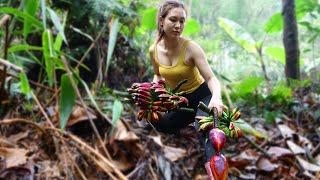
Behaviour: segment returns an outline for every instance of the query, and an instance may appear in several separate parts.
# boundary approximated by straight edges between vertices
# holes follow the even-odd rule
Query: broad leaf
[[[25,94],[26,96],[30,96],[30,92],[31,92],[28,80],[26,74],[23,72],[19,73],[19,74],[21,85],[21,92]]]
[[[62,46],[63,38],[61,34],[59,33],[56,37],[54,43],[53,48],[57,53],[60,52]]]
[[[146,29],[149,30],[155,30],[157,28],[156,21],[157,9],[155,8],[148,8],[150,9],[145,9],[141,14],[142,19],[141,20],[141,26]]]
[[[297,19],[299,20],[303,18],[306,14],[306,13],[310,13],[311,12],[317,8],[318,1],[316,0],[295,0],[296,4],[296,11]]]
[[[2,7],[4,8],[0,8],[0,14],[4,13],[11,14],[18,18],[19,20],[23,20],[27,19],[30,24],[31,25],[42,29],[42,23],[39,21],[34,17],[26,13],[14,8],[8,7]]]
[[[283,17],[281,13],[280,12],[276,12],[278,13],[273,14],[265,24],[264,27],[264,31],[267,33],[277,33],[283,30]],[[306,14],[306,13],[310,12],[315,8],[317,4],[317,0],[296,0],[295,8],[296,16],[297,20],[301,20]]]
[[[54,61],[53,44],[53,38],[50,30],[45,30],[42,35],[42,39],[43,53],[45,61],[45,67],[47,74],[49,82],[49,85],[52,86],[54,79],[54,73],[55,65]]]
[[[250,53],[257,53],[256,44],[257,44],[255,40],[252,37],[245,29],[235,22],[231,20],[224,18],[220,18],[222,17],[218,18],[218,22],[219,26],[225,30],[232,39],[241,45],[244,49]]]
[[[183,33],[185,35],[190,36],[188,35],[193,35],[199,32],[201,27],[200,26],[200,25],[195,19],[189,18],[186,23],[185,26]]]
[[[25,3],[24,7],[24,11],[25,13],[31,15],[29,16],[35,17],[37,11],[39,7],[39,0],[25,0],[24,3]],[[24,19],[23,30],[24,39],[25,38],[27,38],[27,36],[29,33],[31,29],[32,22],[30,20],[26,19]]]
[[[270,92],[270,96],[272,96],[276,102],[281,103],[285,101],[289,101],[290,100],[292,96],[292,92],[291,88],[290,88],[285,85],[280,84],[278,85],[273,88],[271,94]]]
[[[281,14],[282,13],[275,13],[275,14],[271,16],[267,22],[265,23],[264,27],[264,31],[267,33],[275,33],[279,32],[283,30],[283,18]]]
[[[242,131],[246,134],[252,135],[259,138],[263,138],[267,139],[268,137],[267,135],[255,129],[249,124],[243,120],[241,119],[238,120],[234,122],[235,126],[239,127]]]
[[[112,119],[112,125],[114,126],[120,118],[123,110],[123,106],[121,102],[117,99],[114,102],[113,106]]]
[[[265,53],[271,57],[272,58],[277,60],[283,64],[284,66],[285,62],[285,51],[283,47],[266,47],[265,49]]]
[[[113,22],[111,28],[109,36],[108,47],[106,69],[105,75],[107,76],[108,70],[110,63],[110,62],[114,49],[117,39],[117,35],[119,31],[121,23],[120,25],[119,20],[117,17]]]
[[[66,125],[73,108],[73,107],[75,104],[76,98],[76,94],[71,82],[67,74],[63,74],[61,78],[61,92],[59,102],[60,121],[60,128],[63,129],[64,129]]]
[[[60,35],[61,35],[65,43],[67,44],[66,35],[65,37],[64,29],[60,21],[60,19],[56,13],[54,12],[56,11],[54,11],[48,7],[47,8],[48,10],[52,21],[56,29],[58,30],[59,34]]]
[[[245,96],[247,94],[252,93],[255,89],[259,87],[259,85],[263,82],[263,78],[259,77],[250,77],[243,80],[239,83],[234,85],[234,89],[238,95],[243,96]]]

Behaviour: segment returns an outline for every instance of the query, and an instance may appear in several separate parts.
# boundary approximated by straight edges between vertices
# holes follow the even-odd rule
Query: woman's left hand
[[[208,105],[208,107],[211,111],[212,108],[216,108],[218,112],[219,117],[221,115],[223,110],[225,107],[225,106],[222,101],[221,98],[218,98],[212,97]]]

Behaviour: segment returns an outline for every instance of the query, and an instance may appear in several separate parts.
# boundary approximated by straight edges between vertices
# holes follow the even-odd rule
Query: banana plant
[[[220,17],[219,19],[218,17],[218,23],[221,28],[236,42],[245,50],[249,53],[254,55],[259,61],[261,66],[264,77],[268,85],[270,80],[267,74],[265,65],[262,53],[262,49],[263,41],[255,41],[251,35],[241,26],[232,20]]]

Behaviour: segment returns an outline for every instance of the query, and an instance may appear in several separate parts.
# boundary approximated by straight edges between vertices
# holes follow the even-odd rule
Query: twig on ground
[[[267,151],[262,148],[257,144],[246,136],[244,134],[243,138],[252,145],[258,150],[263,153],[263,154],[269,158],[271,158],[271,156]]]
[[[92,154],[98,158],[112,169],[112,171],[116,173],[121,180],[123,180],[127,179],[124,174],[120,171],[107,159],[105,157],[90,146],[74,135],[71,134],[63,131],[54,127],[42,127],[36,123],[23,119],[6,119],[2,121],[0,121],[1,126],[3,124],[9,124],[22,123],[29,124],[34,126],[42,132],[48,131],[53,131],[52,135],[53,135],[65,142],[64,137],[67,137],[73,141],[77,147],[81,150],[83,154],[91,158],[93,158],[93,160],[98,160],[91,155]],[[104,170],[107,170],[106,167],[101,164],[97,163],[99,161],[94,161],[96,162],[98,166]],[[110,172],[106,171],[106,174],[107,172],[110,176]]]
[[[101,147],[106,155],[111,159],[111,157],[103,142],[103,141],[99,133],[97,128],[94,123],[93,120],[88,111],[88,108],[83,99],[77,86],[72,77],[72,73],[65,58],[63,57],[61,58],[64,64],[65,68],[68,73],[68,77],[79,99],[82,107],[83,107],[88,118],[91,126],[94,131],[94,132],[97,137]],[[110,123],[111,125],[111,122]]]
[[[17,118],[13,118],[15,119],[2,119],[4,120],[0,121],[0,125],[8,125],[18,123],[23,123],[32,125],[42,132],[43,133],[45,133],[45,129],[36,123],[25,119]]]

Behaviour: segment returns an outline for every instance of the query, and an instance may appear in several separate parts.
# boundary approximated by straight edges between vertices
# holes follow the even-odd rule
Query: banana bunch
[[[165,89],[165,81],[161,80],[157,82],[155,82],[133,83],[131,87],[126,90],[131,94],[131,97],[135,105],[139,106],[140,110],[138,111],[137,118],[139,120],[145,119],[154,122],[159,120],[161,115],[159,114],[162,112],[166,112],[177,108],[184,104],[184,105],[188,105],[188,101],[185,97],[174,94]]]
[[[208,131],[208,130],[213,128],[214,123],[213,118],[212,116],[197,116],[196,119],[197,119],[200,126],[199,129],[199,131],[203,131],[204,132]]]
[[[234,108],[231,112],[230,110],[226,108],[222,113],[222,115],[221,119],[227,122],[230,122],[238,120],[241,116],[241,112],[236,108]]]
[[[221,116],[219,117],[218,118],[217,128],[221,129],[226,135],[232,138],[239,138],[243,136],[243,134],[242,130],[238,127],[233,122],[237,121],[241,116],[241,113],[237,108],[230,110],[226,108],[223,111]],[[199,131],[206,132],[213,128],[214,128],[214,120],[213,116],[198,116],[197,115],[196,120],[198,120],[200,127],[199,126]]]

